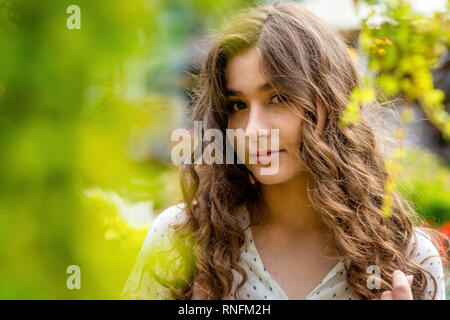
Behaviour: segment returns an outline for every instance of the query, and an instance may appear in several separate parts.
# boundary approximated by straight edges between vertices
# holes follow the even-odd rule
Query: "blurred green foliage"
[[[431,123],[442,132],[444,138],[450,141],[450,116],[445,109],[444,102],[444,91],[434,88],[432,73],[432,69],[438,66],[439,58],[448,51],[450,44],[450,28],[449,10],[442,12],[436,11],[429,17],[414,11],[410,0],[354,0],[355,5],[361,1],[374,6],[370,7],[369,13],[363,18],[361,30],[359,34],[359,43],[363,54],[367,56],[369,70],[362,78],[362,83],[352,91],[349,102],[340,121],[340,126],[347,126],[360,120],[360,110],[362,106],[374,102],[377,97],[376,93],[378,88],[380,102],[395,96],[400,96],[404,98],[404,107],[401,113],[401,119],[402,123],[395,132],[395,137],[400,141],[386,162],[386,166],[389,176],[384,186],[385,192],[382,209],[386,217],[390,217],[392,213],[393,194],[396,190],[396,182],[400,169],[400,164],[403,153],[402,139],[405,135],[406,124],[412,119],[412,105],[417,102]],[[450,0],[447,0],[447,8],[450,8]],[[374,17],[378,19],[376,23]]]
[[[450,169],[446,163],[439,157],[429,152],[419,149],[407,149],[404,157],[402,161],[402,178],[399,182],[398,189],[408,199],[412,201],[416,210],[420,216],[426,219],[434,225],[439,226],[445,222],[450,220]]]
[[[254,2],[240,1],[176,1],[112,0],[107,2],[82,0],[42,1],[24,0],[18,1],[0,0],[0,244],[0,299],[117,299],[135,260],[147,230],[156,212],[179,201],[176,171],[166,153],[137,152],[149,145],[163,142],[168,148],[171,130],[179,126],[178,108],[180,104],[175,82],[176,73],[186,55],[187,45],[194,33],[217,25],[236,10]],[[79,265],[81,272],[81,290],[68,290],[66,285],[68,265]],[[79,5],[81,14],[81,29],[67,29],[66,21],[70,15],[65,10],[71,5]],[[132,222],[139,210],[145,217],[136,223]],[[120,208],[116,198],[125,200]],[[132,207],[136,203],[152,205]]]
[[[430,17],[424,15],[413,10],[410,0],[355,0],[355,2],[362,1],[372,5],[377,4],[378,11],[371,7],[370,13],[363,19],[359,40],[362,51],[368,58],[369,71],[365,76],[363,85],[365,89],[357,88],[353,93],[353,98],[347,109],[341,121],[343,125],[359,120],[358,112],[361,105],[375,100],[374,87],[381,89],[382,99],[389,98],[395,95],[401,95],[407,100],[407,104],[418,102],[424,112],[432,123],[443,132],[444,137],[450,140],[450,117],[446,111],[443,103],[444,97],[443,91],[434,88],[431,70],[438,66],[439,58],[448,51],[450,44],[450,11],[436,12]],[[373,22],[374,15],[381,19],[380,23]],[[450,8],[450,1],[447,0],[447,8]]]

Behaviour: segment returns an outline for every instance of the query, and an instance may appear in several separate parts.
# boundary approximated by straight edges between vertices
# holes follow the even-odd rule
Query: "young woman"
[[[217,31],[203,65],[191,121],[202,121],[203,130],[219,129],[225,137],[226,129],[242,129],[249,139],[255,130],[267,129],[267,136],[271,136],[271,129],[278,129],[278,148],[267,145],[269,162],[278,157],[278,171],[269,175],[260,173],[267,163],[250,161],[249,142],[244,140],[244,153],[236,155],[245,161],[233,164],[184,164],[180,171],[184,201],[163,211],[154,222],[146,238],[136,263],[123,292],[124,298],[139,299],[445,299],[444,276],[442,260],[431,236],[424,231],[413,211],[397,194],[394,198],[392,215],[386,219],[381,209],[387,173],[372,128],[364,121],[342,129],[338,124],[352,89],[359,84],[358,74],[340,35],[296,3],[280,2],[247,9]],[[236,151],[243,141],[230,141]]]

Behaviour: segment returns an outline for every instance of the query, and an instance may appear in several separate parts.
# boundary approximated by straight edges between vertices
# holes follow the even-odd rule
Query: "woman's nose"
[[[245,136],[249,138],[251,141],[255,142],[262,138],[266,138],[270,137],[270,120],[271,122],[270,116],[267,112],[266,108],[260,104],[255,104],[250,107],[249,117],[248,119],[245,131]]]

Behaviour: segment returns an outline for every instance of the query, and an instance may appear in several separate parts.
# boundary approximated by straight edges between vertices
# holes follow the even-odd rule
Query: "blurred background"
[[[206,34],[240,9],[274,1],[200,0],[132,0],[122,1],[62,0],[58,1],[0,0],[0,299],[117,299],[132,268],[147,231],[155,217],[167,207],[182,202],[176,168],[170,161],[171,132],[176,128],[189,127],[191,74],[197,74],[208,46]],[[399,181],[399,190],[414,203],[417,212],[435,227],[450,235],[450,144],[417,104],[413,106],[414,113],[407,126],[404,142],[406,152],[402,164],[402,177]],[[384,1],[305,0],[297,1],[336,28],[345,38],[359,71],[364,75],[370,69],[370,58],[362,51],[360,35],[365,16]],[[450,83],[448,47],[440,46],[438,63],[432,70],[434,86],[445,93],[444,105],[449,110]],[[411,9],[438,24],[443,22],[433,12],[448,12],[447,1],[411,1]],[[81,287],[70,289],[67,285],[71,265],[79,266]],[[399,121],[387,111],[385,128],[394,130]]]

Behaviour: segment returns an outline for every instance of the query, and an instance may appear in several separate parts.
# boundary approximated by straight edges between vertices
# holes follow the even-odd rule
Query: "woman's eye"
[[[246,108],[246,104],[244,102],[240,101],[233,101],[229,103],[230,109],[232,113],[240,111]]]
[[[278,95],[274,95],[272,98],[272,102],[275,99],[274,103],[284,103],[288,101],[288,98],[286,96],[279,94]]]

